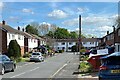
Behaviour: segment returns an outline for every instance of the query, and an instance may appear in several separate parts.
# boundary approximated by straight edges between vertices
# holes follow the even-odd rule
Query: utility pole
[[[78,46],[79,56],[79,60],[80,62],[81,52],[80,54],[81,44],[81,15],[79,15],[79,37],[78,40],[79,38]]]
[[[113,27],[113,33],[114,35],[113,44],[115,48],[115,26],[111,26]]]

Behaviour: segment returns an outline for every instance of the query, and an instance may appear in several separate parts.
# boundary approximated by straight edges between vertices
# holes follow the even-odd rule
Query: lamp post
[[[111,26],[113,27],[113,33],[114,35],[113,44],[115,48],[115,26]]]

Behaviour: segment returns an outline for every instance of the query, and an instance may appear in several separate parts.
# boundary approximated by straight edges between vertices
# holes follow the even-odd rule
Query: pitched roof
[[[55,39],[55,41],[60,42],[78,42],[80,40],[76,39]],[[99,38],[82,38],[82,42],[95,42],[99,40]]]
[[[22,31],[17,30],[8,25],[4,25],[0,23],[0,27],[1,25],[2,27],[3,28],[9,32],[11,33],[24,35]]]

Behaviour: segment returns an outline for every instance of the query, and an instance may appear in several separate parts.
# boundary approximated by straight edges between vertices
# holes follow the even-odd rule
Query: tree
[[[69,36],[71,37],[69,38],[76,39],[78,38],[78,34],[74,31],[69,33],[71,34]]]
[[[51,31],[49,31],[48,34],[45,35],[48,36],[52,38],[54,38],[54,33]]]
[[[69,31],[68,33],[67,29],[61,28],[57,28],[57,29],[54,34],[54,38],[59,39],[65,39],[69,38]]]
[[[26,28],[26,32],[32,34],[39,35],[38,32],[37,28],[34,27],[30,25],[27,25]]]
[[[16,40],[11,40],[9,44],[8,53],[6,55],[9,57],[14,59],[15,60],[21,57],[21,49],[19,45]]]

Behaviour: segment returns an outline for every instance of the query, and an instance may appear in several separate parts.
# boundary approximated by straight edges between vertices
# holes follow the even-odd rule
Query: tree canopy
[[[32,34],[39,35],[38,32],[37,28],[34,27],[30,25],[27,25],[26,28],[26,32]]]
[[[64,28],[58,28],[53,32],[54,31],[49,31],[49,33],[45,35],[51,37],[51,38],[60,39],[68,39],[72,38],[73,39],[77,39],[78,38],[78,34],[74,31],[70,32],[66,29]]]

